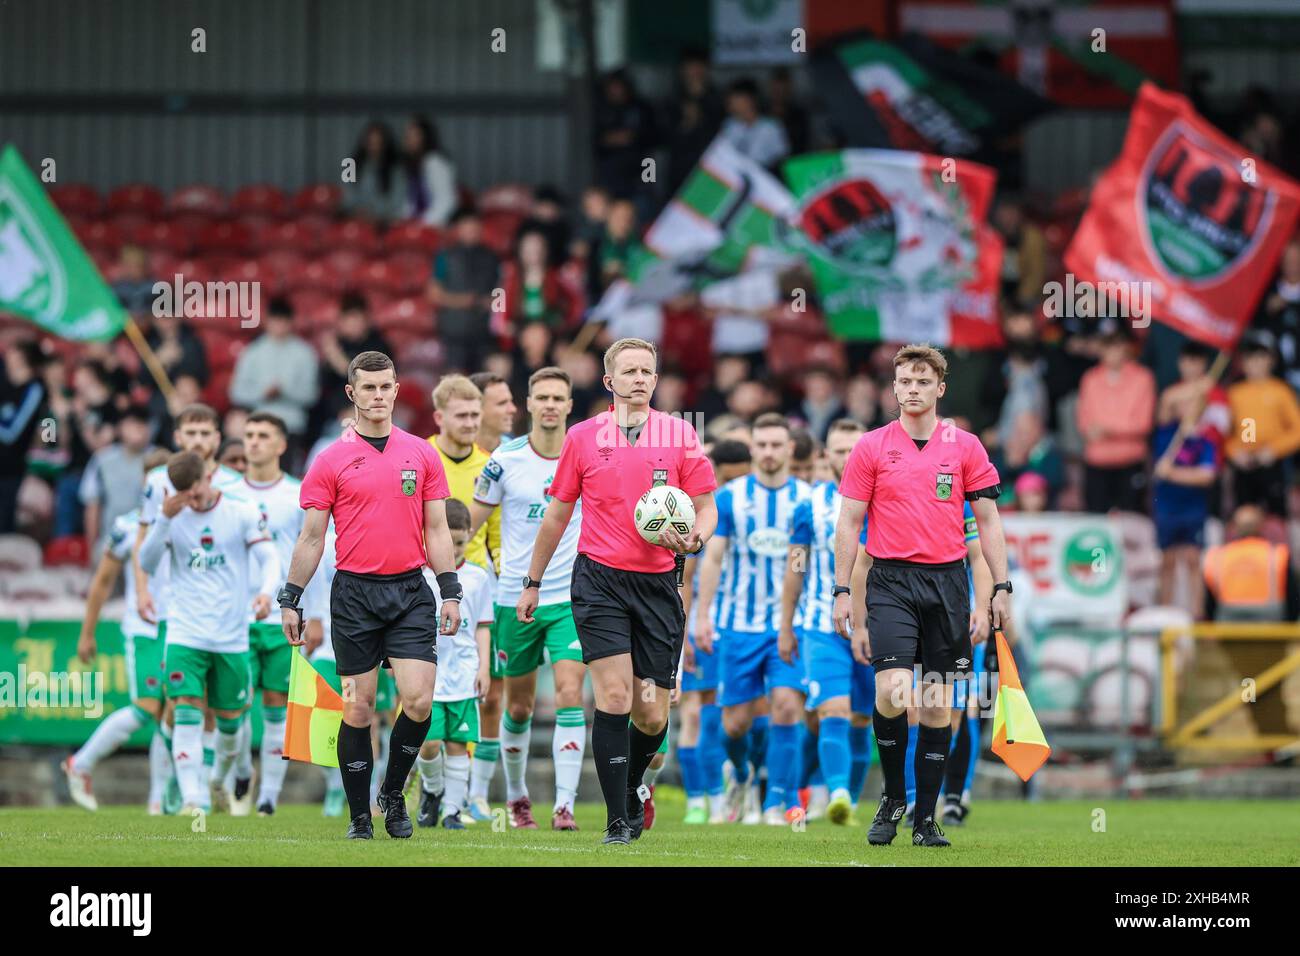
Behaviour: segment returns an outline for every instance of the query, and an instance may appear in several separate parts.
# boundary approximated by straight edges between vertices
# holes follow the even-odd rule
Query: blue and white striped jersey
[[[734,479],[714,494],[719,517],[716,534],[728,540],[714,614],[714,623],[718,630],[751,633],[775,633],[779,626],[781,593],[788,551],[791,521],[796,505],[811,494],[812,489],[806,482],[792,478],[777,489],[767,489],[752,474]]]
[[[834,560],[834,537],[842,500],[836,483],[827,481],[814,485],[810,496],[799,503],[793,511],[789,545],[802,545],[808,549],[803,585],[796,608],[794,625],[797,630],[830,633],[834,631],[832,620],[832,589],[835,583]]]

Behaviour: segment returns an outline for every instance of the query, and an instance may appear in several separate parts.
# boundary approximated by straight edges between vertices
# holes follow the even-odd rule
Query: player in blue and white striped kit
[[[832,589],[834,585],[834,537],[841,504],[838,483],[850,452],[864,430],[862,424],[847,418],[831,424],[825,446],[834,481],[818,483],[793,512],[784,588],[779,651],[784,660],[803,662],[808,690],[808,708],[816,711],[818,719],[817,755],[831,798],[825,812],[832,823],[847,824],[863,784],[869,759],[870,719],[874,706],[874,675],[871,667],[853,660],[850,642],[836,631],[832,617]]]
[[[714,494],[719,516],[717,529],[700,560],[700,587],[695,609],[697,649],[710,654],[716,633],[720,657],[718,700],[723,709],[724,742],[734,771],[728,794],[729,817],[759,823],[751,797],[749,729],[768,698],[772,709],[766,744],[768,785],[760,818],[773,825],[785,825],[784,805],[796,805],[798,726],[803,719],[804,677],[801,666],[783,661],[777,653],[780,605],[791,520],[795,506],[812,491],[809,485],[788,475],[792,446],[788,421],[780,414],[768,413],[756,418],[752,431],[753,473],[728,483]]]
[[[723,766],[726,756],[723,748],[722,715],[716,700],[720,654],[699,651],[695,644],[695,617],[691,612],[698,595],[699,579],[696,557],[687,557],[684,570],[685,587],[681,590],[687,623],[680,701],[678,706],[677,753],[687,799],[687,807],[684,824],[728,823],[723,797]],[[714,443],[708,452],[719,487],[750,472],[751,454],[746,442],[725,439]]]

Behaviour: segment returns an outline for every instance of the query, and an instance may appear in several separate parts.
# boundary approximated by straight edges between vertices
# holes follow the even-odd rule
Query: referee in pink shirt
[[[392,359],[382,353],[368,350],[352,358],[345,393],[358,412],[355,425],[319,454],[302,483],[299,504],[307,512],[280,601],[284,633],[291,645],[304,644],[298,603],[321,558],[329,519],[333,517],[336,530],[336,574],[330,596],[333,647],[343,687],[344,711],[337,744],[340,772],[350,811],[349,839],[372,839],[370,792],[373,762],[370,728],[373,719],[379,665],[391,666],[402,708],[392,728],[387,770],[377,798],[389,836],[409,839],[413,830],[401,790],[428,732],[435,680],[437,633],[452,634],[459,628],[461,593],[445,511],[448,486],[439,455],[428,442],[392,425],[392,411],[399,388]],[[435,570],[442,600],[441,621],[422,569],[427,562]]]
[[[693,427],[684,420],[649,408],[656,381],[657,352],[652,343],[627,337],[612,344],[604,355],[604,386],[613,394],[613,404],[604,412],[568,430],[550,489],[551,501],[545,513],[516,612],[520,622],[531,622],[538,603],[538,587],[580,497],[583,501],[581,530],[571,586],[572,608],[585,662],[590,667],[596,703],[591,748],[607,810],[606,844],[626,844],[640,836],[644,821],[644,773],[666,735],[670,700],[683,647],[685,616],[677,582],[676,556],[698,553],[716,528],[717,514],[712,494],[717,482]],[[691,497],[697,516],[692,532],[684,537],[670,530],[661,533],[661,545],[649,545],[636,530],[633,515],[638,499],[657,483],[675,486]]]
[[[977,437],[937,418],[936,405],[945,390],[946,358],[929,345],[906,345],[894,357],[894,389],[900,411],[899,419],[862,436],[847,461],[840,488],[843,499],[836,529],[833,619],[843,636],[851,638],[856,659],[875,668],[876,696],[873,723],[884,779],[884,794],[867,837],[870,844],[885,845],[893,840],[906,807],[905,761],[909,730],[905,708],[913,705],[915,664],[921,669],[913,844],[923,846],[949,846],[933,816],[950,746],[954,681],[967,679],[971,669],[970,596],[965,557],[963,501],[970,501],[978,525],[981,547],[995,580],[991,610],[994,628],[1010,621],[1009,583],[1005,542],[996,503],[1000,490],[998,475]],[[849,586],[864,516],[867,520],[866,558],[871,561],[862,628],[856,631]]]

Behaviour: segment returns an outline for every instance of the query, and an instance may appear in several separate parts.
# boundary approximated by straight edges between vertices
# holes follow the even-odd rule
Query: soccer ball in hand
[[[644,540],[652,544],[659,544],[660,533],[669,526],[685,537],[693,528],[696,516],[692,501],[682,490],[668,485],[660,485],[651,488],[639,499],[634,512],[634,521],[638,532]]]

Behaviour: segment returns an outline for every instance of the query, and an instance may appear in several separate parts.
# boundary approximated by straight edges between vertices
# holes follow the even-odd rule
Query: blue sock
[[[870,725],[863,727],[849,726],[849,744],[851,759],[849,778],[849,789],[855,803],[860,798],[871,761],[872,751],[872,729]],[[821,760],[827,760],[824,755]]]
[[[908,734],[908,745],[906,751],[905,776],[906,800],[909,805],[915,802],[917,789],[915,771],[915,762],[914,758],[919,736],[917,728],[909,725]]]
[[[702,706],[700,718],[700,734],[698,744],[698,757],[701,785],[703,790],[711,795],[719,795],[723,793],[722,765],[727,756],[723,743],[722,716],[722,708],[714,703]]]
[[[738,782],[743,783],[749,779],[750,774],[749,757],[751,732],[738,737],[724,736],[725,751],[733,766],[734,777]]]
[[[798,799],[796,790],[798,763],[798,725],[779,725],[771,724],[768,733],[769,737],[767,751],[768,780],[766,796],[763,802],[763,810],[784,805],[792,807],[797,804]]]
[[[818,734],[813,733],[804,725],[800,725],[800,764],[799,785],[800,789],[813,785],[820,769],[819,763]]]
[[[964,783],[963,793],[972,790],[973,782],[980,746],[980,725],[978,717],[967,715],[971,746],[970,756]]]
[[[680,766],[683,785],[687,797],[693,797],[702,796],[704,792],[700,784],[700,771],[697,747],[688,747],[679,745],[677,749],[677,756]]]
[[[770,716],[765,715],[754,718],[748,735],[749,739],[749,761],[757,778],[766,762],[767,742],[770,720]]]
[[[851,776],[850,721],[845,717],[829,717],[821,719],[818,737],[818,753],[820,766],[825,777],[826,785],[832,792],[842,788],[849,789]]]

